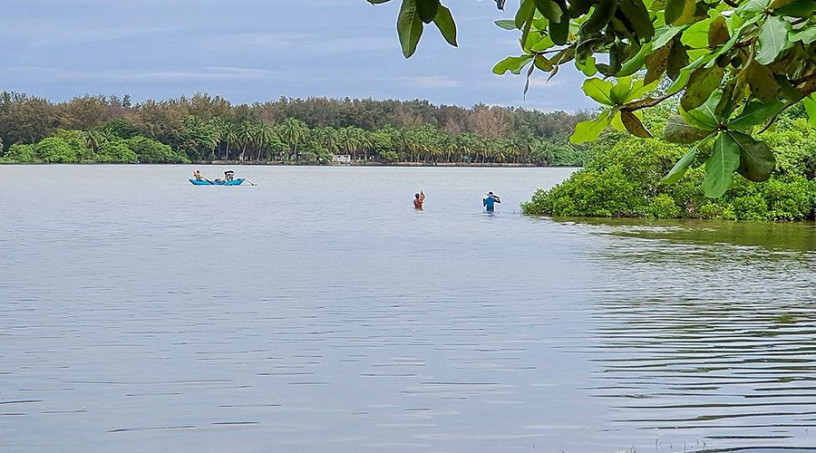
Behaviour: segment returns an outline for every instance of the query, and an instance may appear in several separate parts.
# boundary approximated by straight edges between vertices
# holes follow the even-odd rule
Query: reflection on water
[[[562,222],[520,216],[516,207],[539,186],[551,186],[570,174],[566,169],[495,169],[246,167],[241,173],[259,185],[246,187],[193,187],[185,180],[191,169],[184,166],[0,166],[0,207],[4,213],[0,273],[0,452],[13,453],[111,451],[284,452],[457,452],[562,451],[567,452],[802,451],[815,445],[816,401],[813,224]],[[502,204],[494,215],[482,214],[481,198],[488,189],[502,195]],[[423,212],[414,211],[411,199],[419,188],[428,195]]]
[[[593,322],[594,345],[586,348],[600,367],[594,378],[593,395],[610,400],[611,410],[608,419],[612,431],[624,426],[636,426],[644,438],[653,437],[656,450],[673,449],[732,451],[760,447],[767,451],[800,450],[816,441],[816,376],[816,294],[815,253],[816,229],[812,223],[775,225],[740,223],[664,223],[653,225],[598,221],[591,224],[609,236],[625,238],[610,242],[602,254],[609,284],[598,297]]]

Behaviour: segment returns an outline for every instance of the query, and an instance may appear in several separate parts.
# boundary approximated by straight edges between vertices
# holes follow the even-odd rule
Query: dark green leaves
[[[816,13],[816,3],[812,0],[794,0],[789,2],[785,2],[774,10],[777,15],[784,16],[788,16],[806,18]],[[772,8],[776,5],[772,4]]]
[[[434,22],[445,40],[453,46],[457,46],[456,32],[456,25],[449,9],[440,4],[439,0],[403,0],[401,6],[397,23],[397,28],[403,55],[407,58],[413,55],[423,32],[425,23]],[[383,3],[389,0],[368,0],[372,3]]]
[[[540,11],[542,15],[551,21],[556,22],[561,22],[562,9],[552,0],[534,0],[535,7]]]
[[[755,126],[765,122],[779,113],[783,106],[782,102],[778,101],[768,103],[757,101],[753,101],[745,106],[740,114],[734,117],[728,124],[730,129],[742,131],[749,131]]]
[[[417,4],[417,13],[422,21],[426,24],[432,22],[434,18],[440,5],[439,0],[416,0]]]
[[[695,0],[666,0],[665,17],[666,24],[677,25],[682,25],[688,23],[693,19],[696,6]]]
[[[629,21],[638,36],[645,40],[651,39],[655,33],[655,29],[648,11],[642,0],[619,0],[618,8]]]
[[[675,164],[668,174],[663,177],[660,182],[666,184],[671,184],[680,180],[685,174],[687,170],[694,162],[697,155],[697,146],[695,146]]]
[[[731,131],[728,134],[736,144],[740,152],[740,163],[738,171],[742,176],[749,180],[757,182],[765,181],[769,178],[775,167],[776,163],[773,153],[766,143],[754,140],[751,136],[739,132]]]
[[[399,14],[397,23],[397,27],[403,55],[408,59],[415,51],[418,43],[423,31],[423,24],[417,8],[417,0],[403,0]]]
[[[723,133],[719,135],[712,145],[712,153],[706,162],[705,166],[706,174],[703,184],[704,191],[707,196],[713,198],[718,198],[731,186],[734,171],[738,169],[740,165],[740,149],[735,140],[728,134]]]
[[[445,40],[451,45],[458,46],[457,39],[457,32],[455,22],[450,11],[447,7],[440,5],[436,14],[433,20],[434,23],[437,27]]]

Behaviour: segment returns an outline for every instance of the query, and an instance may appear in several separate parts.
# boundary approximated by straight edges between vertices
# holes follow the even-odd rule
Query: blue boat
[[[230,181],[217,179],[215,180],[203,180],[189,179],[190,182],[195,185],[230,185],[228,186],[236,185],[240,185],[244,182],[244,178],[237,178],[239,179],[229,180]]]

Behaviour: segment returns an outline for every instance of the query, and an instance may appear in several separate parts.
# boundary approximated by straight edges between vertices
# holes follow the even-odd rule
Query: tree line
[[[568,138],[576,124],[589,116],[585,113],[545,112],[520,108],[477,105],[471,108],[444,105],[438,106],[422,100],[405,101],[393,100],[309,98],[305,99],[280,98],[276,101],[234,105],[222,97],[203,94],[166,100],[132,103],[129,96],[84,96],[58,103],[21,93],[3,91],[0,95],[0,135],[3,160],[21,162],[204,162],[220,160],[245,162],[328,163],[334,154],[343,154],[358,162],[409,163],[564,165],[582,165],[592,153],[592,146],[570,145]]]

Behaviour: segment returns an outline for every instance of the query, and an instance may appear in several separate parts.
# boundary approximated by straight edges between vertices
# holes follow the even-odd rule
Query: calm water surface
[[[536,451],[557,452],[801,451],[816,446],[816,229],[813,224],[570,222],[520,216],[518,206],[537,187],[549,187],[568,176],[570,169],[511,169],[238,167],[257,186],[195,187],[187,182],[191,166],[2,166],[0,172],[2,220],[0,274],[0,450],[4,452],[474,452]],[[503,197],[495,216],[481,213],[481,197],[490,189]],[[427,192],[425,212],[413,211],[410,200],[421,187]],[[215,177],[224,167],[202,167],[205,176]]]

